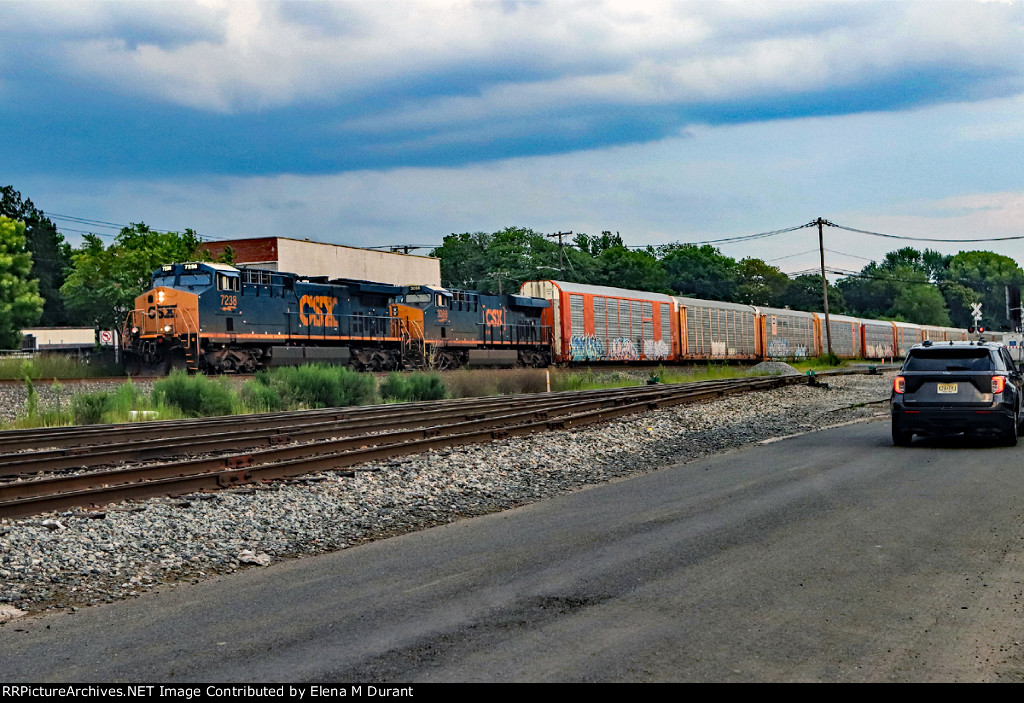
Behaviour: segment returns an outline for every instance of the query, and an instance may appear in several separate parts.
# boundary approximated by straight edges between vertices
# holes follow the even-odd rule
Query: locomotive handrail
[[[288,311],[288,315],[291,322],[289,326],[292,334],[301,337],[312,338],[325,337],[333,335],[376,338],[399,337],[392,324],[398,319],[388,314],[356,314],[332,315],[335,324],[304,324],[301,319],[304,313],[300,311]],[[355,322],[361,323],[362,330],[354,331]]]

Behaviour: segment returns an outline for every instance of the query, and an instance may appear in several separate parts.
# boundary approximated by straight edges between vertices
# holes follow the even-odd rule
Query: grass
[[[183,372],[173,372],[166,378],[158,381],[154,384],[152,399],[156,405],[174,407],[187,417],[202,417],[234,414],[242,408],[237,394],[224,377],[214,378],[199,375],[191,376]],[[138,396],[126,395],[126,401],[137,410],[150,409],[139,407]],[[120,388],[131,387],[133,384],[124,384]]]
[[[42,409],[32,376],[24,375],[28,396],[25,415],[7,427],[22,428],[79,424],[97,424],[331,407],[424,400],[516,394],[541,393],[546,390],[548,375],[553,392],[639,386],[646,383],[651,373],[640,369],[573,369],[461,370],[438,373],[392,373],[377,386],[375,376],[336,366],[311,365],[279,368],[261,372],[238,389],[224,377],[190,376],[178,371],[156,382],[151,394],[146,394],[129,381],[110,391],[73,394],[67,409]],[[734,378],[752,375],[749,366],[721,363],[685,367],[661,366],[653,371],[661,383],[677,383]],[[833,368],[821,357],[791,364],[801,372]],[[64,388],[58,384],[53,384],[59,398]]]
[[[379,391],[380,396],[387,402],[403,402],[438,400],[446,398],[448,393],[439,373],[404,373],[396,372],[391,374],[380,384]]]
[[[245,385],[255,384],[264,388],[252,387],[243,392],[243,398],[271,407],[280,402],[280,409],[298,409],[349,406],[371,404],[376,401],[376,388],[374,376],[358,372],[339,366],[315,365],[305,365],[292,367],[283,367],[259,372],[254,379]]]
[[[34,380],[53,378],[88,378],[126,375],[121,366],[99,360],[84,362],[74,357],[58,354],[40,354],[28,359],[16,357],[0,358],[0,378],[5,380],[30,378]]]
[[[508,395],[545,392],[547,381],[545,369],[519,369],[497,370],[480,369],[481,370],[459,370],[442,373],[442,379],[450,397],[455,398]],[[554,378],[556,371],[552,371],[552,390],[554,390]]]

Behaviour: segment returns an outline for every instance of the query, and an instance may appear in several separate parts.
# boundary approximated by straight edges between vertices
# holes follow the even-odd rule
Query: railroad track
[[[732,394],[809,382],[807,376],[778,376],[636,387],[606,390],[513,396],[209,418],[195,420],[0,432],[0,506],[0,517],[18,517],[71,508],[91,508],[120,501],[214,490],[326,470],[359,469],[361,464],[447,447],[468,445],[506,437],[585,425],[661,407],[702,401]],[[844,370],[823,373],[813,378],[859,372]]]

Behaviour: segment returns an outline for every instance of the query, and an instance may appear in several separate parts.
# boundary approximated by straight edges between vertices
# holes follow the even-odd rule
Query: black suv
[[[900,446],[909,446],[914,434],[924,435],[967,434],[996,436],[1006,446],[1016,445],[1021,417],[1022,374],[1002,344],[979,342],[925,342],[910,349],[899,375],[895,378],[891,398],[893,443]]]

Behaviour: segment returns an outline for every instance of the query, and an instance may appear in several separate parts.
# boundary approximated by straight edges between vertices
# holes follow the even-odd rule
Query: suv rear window
[[[905,363],[904,370],[909,371],[990,371],[995,369],[989,350],[984,348],[966,349],[961,348],[953,349],[939,349],[924,349],[912,350]]]

